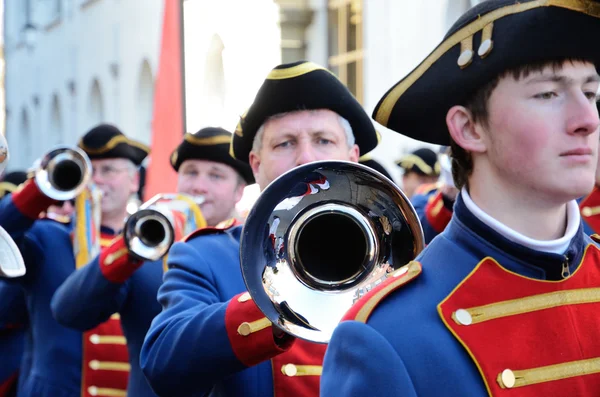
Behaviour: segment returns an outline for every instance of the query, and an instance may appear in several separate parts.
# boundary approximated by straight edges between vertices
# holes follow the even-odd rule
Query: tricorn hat
[[[150,152],[150,148],[125,136],[117,127],[109,124],[100,124],[89,131],[80,139],[78,146],[87,153],[90,159],[123,158],[131,160],[134,164],[139,166]]]
[[[241,118],[234,135],[232,142],[231,152],[234,157],[245,162],[249,161],[248,156],[252,148],[254,138],[261,125],[272,116],[282,113],[304,110],[328,109],[338,114],[347,120],[352,128],[356,143],[359,147],[361,154],[365,154],[377,146],[379,139],[372,120],[349,90],[333,73],[321,66],[308,61],[301,61],[289,64],[283,64],[276,67],[270,72],[257,94],[253,103],[247,111]]]
[[[173,152],[171,156],[171,164],[177,172],[184,160],[193,159],[209,160],[226,164],[235,169],[243,178],[249,184],[255,183],[252,171],[248,164],[233,158],[229,152],[232,134],[224,129],[213,127],[206,127],[193,134],[186,133],[182,142]]]

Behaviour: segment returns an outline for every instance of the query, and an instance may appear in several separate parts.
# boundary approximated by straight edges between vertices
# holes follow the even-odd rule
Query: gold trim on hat
[[[506,16],[531,10],[537,8],[551,6],[563,8],[583,13],[595,17],[600,17],[600,3],[586,0],[535,0],[524,3],[518,3],[497,9],[479,17],[453,34],[445,40],[412,72],[395,86],[390,91],[383,99],[375,117],[375,120],[384,126],[387,126],[392,111],[399,98],[436,62],[448,51],[467,37],[472,36],[489,24],[497,20]]]
[[[274,69],[267,75],[267,80],[279,80],[292,78],[296,77],[318,70],[323,70],[328,72],[332,74],[329,70],[321,66],[311,62],[305,62],[298,65],[286,68],[280,69]]]
[[[97,149],[91,148],[84,144],[83,138],[79,140],[78,146],[82,149],[89,154],[96,155],[102,154],[108,152],[119,144],[124,143],[131,146],[136,147],[148,153],[150,152],[150,148],[142,143],[132,140],[128,138],[124,135],[117,135],[112,138],[103,146]]]
[[[189,133],[185,133],[184,140],[194,145],[199,146],[206,146],[222,144],[229,144],[231,140],[231,136],[218,135],[210,137],[198,137]]]
[[[417,166],[421,171],[427,175],[434,175],[439,168],[439,165],[433,168],[429,165],[420,157],[414,154],[410,154],[401,158],[396,164],[406,169],[412,168],[412,166]],[[436,160],[436,166],[438,163]]]

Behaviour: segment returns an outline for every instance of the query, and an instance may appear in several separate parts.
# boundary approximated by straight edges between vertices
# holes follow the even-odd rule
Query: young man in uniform
[[[133,254],[129,254],[124,238],[120,234],[93,262],[70,275],[55,294],[52,303],[53,314],[59,323],[82,331],[95,327],[115,313],[119,312],[127,342],[131,367],[128,394],[132,396],[155,396],[140,369],[139,360],[141,346],[152,320],[161,311],[156,296],[163,277],[163,260],[143,262]],[[174,151],[171,157],[171,165],[178,174],[177,192],[186,195],[191,199],[201,196],[204,200],[200,207],[207,225],[214,226],[231,218],[236,203],[241,199],[244,187],[253,181],[252,173],[248,165],[232,158],[229,154],[230,132],[222,129],[209,127],[192,134],[185,134],[183,141]]]
[[[450,30],[443,42],[410,74],[383,97],[374,112],[377,121],[391,129],[424,141],[452,147],[454,181],[461,189],[454,206],[454,216],[444,231],[411,263],[375,289],[349,311],[335,332],[326,353],[321,395],[452,396],[597,396],[600,390],[600,347],[592,330],[599,329],[600,248],[583,232],[576,199],[591,191],[594,183],[600,124],[596,105],[599,82],[600,52],[594,42],[600,33],[600,3],[588,0],[488,0],[466,12]]]
[[[154,320],[146,337],[141,356],[142,368],[155,391],[160,395],[277,396],[318,396],[321,367],[325,346],[297,340],[273,327],[246,292],[239,261],[241,226],[201,230],[189,237],[186,242],[174,244],[169,256],[169,269],[157,296],[164,309]],[[240,122],[232,140],[232,152],[235,158],[250,164],[261,190],[283,173],[297,166],[319,160],[335,160],[358,161],[359,153],[371,151],[377,145],[377,135],[371,120],[348,90],[331,72],[309,61],[277,66],[270,72],[245,116]]]
[[[78,211],[72,227],[46,218],[39,219],[40,214],[57,202],[41,193],[34,180],[29,180],[18,190],[0,201],[0,225],[9,232],[21,250],[28,272],[22,277],[9,280],[19,284],[24,290],[29,320],[27,339],[31,342],[30,373],[21,385],[18,395],[47,397],[62,396],[90,396],[108,392],[114,395],[126,392],[129,367],[126,347],[119,318],[113,318],[85,333],[63,327],[51,316],[50,301],[55,291],[70,274],[87,263],[85,244],[94,242],[87,237],[93,233],[91,223],[84,218],[84,211]],[[114,126],[102,124],[90,130],[79,142],[79,146],[91,159],[94,182],[103,193],[100,211],[100,244],[109,242],[122,226],[126,211],[125,206],[129,195],[138,190],[137,168],[148,153],[148,148],[127,138]],[[84,204],[81,193],[77,200]],[[78,305],[79,301],[72,301],[71,305]]]

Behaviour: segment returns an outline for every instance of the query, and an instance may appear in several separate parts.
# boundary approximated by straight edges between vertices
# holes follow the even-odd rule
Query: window
[[[328,5],[328,66],[350,90],[356,97],[361,104],[363,100],[363,60],[364,56],[363,47],[363,39],[362,0],[329,0]]]

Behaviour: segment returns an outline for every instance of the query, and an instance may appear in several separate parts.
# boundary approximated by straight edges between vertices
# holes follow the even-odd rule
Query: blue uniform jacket
[[[161,396],[201,396],[210,392],[214,396],[273,396],[272,369],[268,361],[247,369],[238,359],[230,346],[225,325],[225,313],[230,299],[246,290],[240,270],[239,253],[239,241],[242,227],[238,226],[225,232],[174,244],[169,253],[169,269],[165,274],[163,285],[159,288],[158,299],[164,310],[154,319],[141,352],[141,366],[154,390]],[[221,266],[209,266],[210,261]]]
[[[436,308],[475,268],[484,257],[491,256],[510,272],[527,277],[542,280],[561,280],[563,262],[568,264],[572,274],[580,262],[585,249],[593,241],[580,229],[564,255],[550,254],[532,250],[510,242],[485,225],[468,210],[459,196],[454,207],[454,216],[445,231],[433,240],[417,259],[422,265],[422,274],[393,292],[377,305],[366,322],[344,321],[336,329],[326,353],[321,384],[321,396],[380,396],[388,397],[445,396],[467,397],[488,395],[484,382],[469,354],[445,326]],[[519,318],[513,324],[518,327]]]
[[[17,379],[21,380],[24,379],[29,371],[27,358],[24,358],[25,338],[25,328],[28,322],[24,296],[22,289],[19,285],[2,280],[0,282],[0,300],[2,304],[0,307],[0,356],[2,360],[0,364],[0,389],[6,388],[11,383]],[[25,365],[21,368],[22,361]],[[17,374],[19,378],[14,378]],[[28,353],[25,357],[29,357]]]
[[[60,324],[83,331],[93,328],[109,319],[112,314],[119,313],[124,334],[126,338],[131,368],[129,376],[128,395],[137,397],[155,396],[141,370],[139,364],[140,351],[144,338],[153,318],[160,312],[160,306],[155,298],[163,276],[162,261],[146,262],[138,269],[124,283],[115,283],[106,279],[100,269],[99,256],[91,262],[70,275],[56,292],[52,301],[52,310],[55,317]],[[71,303],[78,302],[77,306]]]
[[[49,219],[38,219],[39,213],[49,205],[48,199],[37,191],[34,184],[27,182],[21,190],[6,196],[0,201],[0,226],[4,227],[15,241],[21,251],[27,271],[23,277],[6,280],[18,284],[23,290],[29,323],[27,328],[26,343],[30,352],[21,368],[31,367],[27,375],[20,383],[19,396],[54,397],[73,397],[88,396],[97,391],[94,382],[100,386],[117,384],[124,390],[126,385],[126,370],[100,367],[95,364],[103,364],[106,356],[116,361],[127,353],[123,346],[103,345],[87,347],[80,331],[62,326],[53,317],[50,306],[51,299],[58,288],[76,267],[71,236],[71,227]],[[120,325],[111,319],[111,325],[103,325],[111,336],[120,331]],[[82,377],[82,372],[89,374]],[[108,230],[101,231],[106,235]]]
[[[26,275],[13,280],[21,285],[24,291],[29,319],[28,333],[35,346],[31,358],[31,370],[19,392],[19,396],[63,397],[80,395],[81,374],[82,337],[80,332],[61,326],[53,319],[50,307],[50,301],[55,291],[73,270],[75,265],[69,227],[50,220],[43,219],[35,221],[18,212],[9,194],[0,201],[0,225],[6,229],[18,245],[23,256],[27,271]]]
[[[162,396],[198,396],[208,394],[212,396],[318,396],[321,367],[326,346],[288,338],[275,340],[270,322],[265,318],[248,294],[241,274],[239,257],[241,226],[205,233],[206,229],[198,231],[185,242],[174,244],[169,255],[168,268],[158,294],[158,299],[163,308],[161,313],[155,318],[146,336],[140,358],[142,369],[156,393]]]

